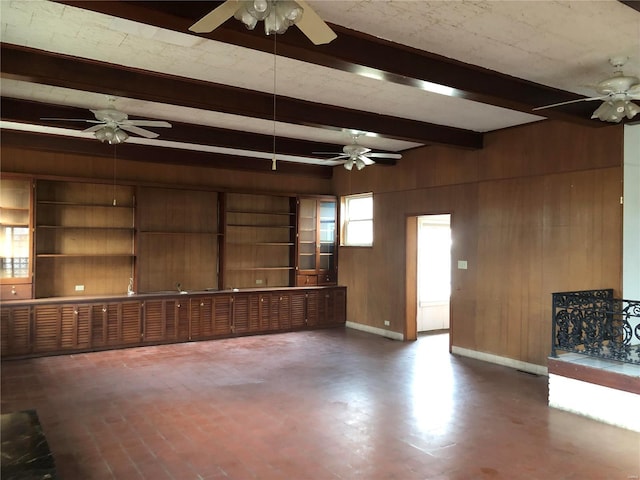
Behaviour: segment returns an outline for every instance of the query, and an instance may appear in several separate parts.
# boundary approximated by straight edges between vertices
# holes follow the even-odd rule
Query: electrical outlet
[[[84,285],[75,285],[75,291],[77,291],[75,292],[84,291],[85,288]]]
[[[465,269],[465,271],[468,267],[468,262],[465,260],[458,260],[457,265],[458,263],[458,269]]]
[[[390,322],[389,320],[385,320],[384,323],[385,326],[390,326]]]
[[[256,279],[255,283],[257,284],[255,285],[261,285],[263,284],[263,280],[261,279]]]

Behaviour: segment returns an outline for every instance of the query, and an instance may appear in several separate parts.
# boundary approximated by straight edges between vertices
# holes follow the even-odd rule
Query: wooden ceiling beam
[[[175,122],[171,120],[172,128],[148,128],[160,134],[159,139],[163,140],[200,145],[211,145],[220,147],[261,152],[270,152],[273,148],[274,136],[220,128]],[[81,131],[92,125],[88,123],[66,121],[60,120],[42,120],[42,118],[71,119],[81,119],[94,120],[93,115],[86,109],[75,107],[49,104],[6,97],[1,97],[0,102],[0,115],[2,120],[37,125],[43,125]],[[302,140],[283,137],[276,137],[275,147],[278,154],[313,157],[312,152],[340,150],[340,146],[327,143]],[[136,116],[130,115],[132,119]]]
[[[602,123],[590,119],[593,108],[584,102],[577,103],[542,111],[533,112],[534,107],[584,98],[579,95],[524,80],[427,52],[381,39],[336,25],[331,24],[338,37],[329,44],[314,46],[297,28],[290,28],[285,35],[278,35],[278,55],[332,68],[426,90],[430,90],[433,84],[450,87],[449,95],[550,118],[599,127]],[[222,2],[182,1],[96,1],[57,0],[62,3],[184,33],[190,33],[188,27]],[[248,32],[239,21],[232,18],[211,33],[200,35],[214,40],[271,53],[273,52],[273,39],[265,36],[260,27]]]
[[[273,119],[273,95],[240,88],[120,66],[2,43],[0,69],[5,77],[49,85],[176,105],[271,120]],[[351,129],[374,133],[385,137],[423,144],[438,144],[473,149],[482,148],[482,134],[466,130],[384,115],[277,96],[278,121],[335,130]]]

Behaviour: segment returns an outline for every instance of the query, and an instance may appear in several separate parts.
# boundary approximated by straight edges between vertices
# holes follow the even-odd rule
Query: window
[[[343,245],[348,246],[372,246],[373,242],[373,193],[362,194],[346,196],[342,198],[342,233]]]

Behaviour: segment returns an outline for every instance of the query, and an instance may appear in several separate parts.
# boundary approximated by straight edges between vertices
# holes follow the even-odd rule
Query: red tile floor
[[[62,480],[115,479],[133,480],[142,479],[365,479],[532,480],[637,479],[640,475],[640,435],[547,407],[547,378],[448,354],[446,335],[422,336],[417,342],[403,343],[352,330],[332,329],[24,360],[2,362],[2,412],[36,408]]]

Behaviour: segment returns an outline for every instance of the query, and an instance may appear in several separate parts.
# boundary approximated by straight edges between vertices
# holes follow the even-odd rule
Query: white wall
[[[624,130],[624,187],[623,226],[623,298],[633,300],[640,300],[640,125],[625,125]]]

